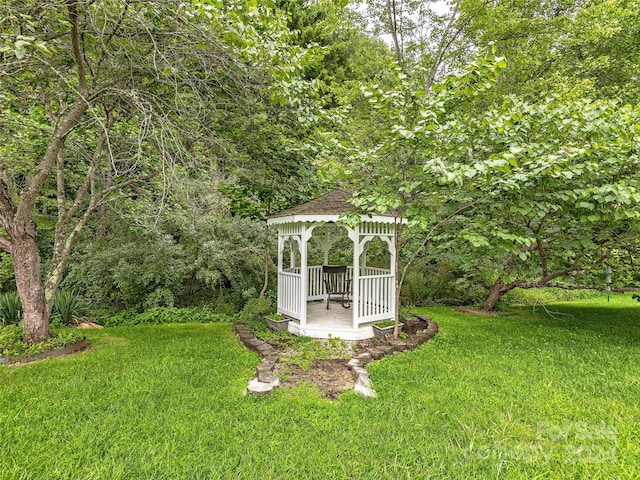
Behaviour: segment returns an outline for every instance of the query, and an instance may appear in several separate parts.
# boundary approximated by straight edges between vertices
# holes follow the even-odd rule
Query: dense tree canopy
[[[24,339],[34,342],[46,337],[54,295],[62,282],[75,287],[97,308],[145,308],[156,305],[193,304],[235,290],[234,303],[269,287],[269,248],[269,234],[259,222],[265,216],[339,184],[352,187],[361,206],[390,212],[410,220],[402,265],[448,265],[456,281],[483,283],[487,309],[507,290],[559,282],[592,283],[592,273],[606,263],[615,264],[628,284],[638,255],[638,115],[640,60],[639,1],[453,0],[436,4],[371,0],[355,3],[327,0],[302,4],[294,1],[139,1],[117,0],[56,2],[12,0],[0,4],[0,249],[0,289],[17,288],[24,308]],[[89,282],[103,271],[103,288]],[[170,259],[171,274],[158,267]]]

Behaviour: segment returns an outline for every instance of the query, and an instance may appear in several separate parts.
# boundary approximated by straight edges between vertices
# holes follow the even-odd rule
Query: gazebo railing
[[[302,305],[301,306],[302,282],[301,274],[290,271],[283,271],[278,273],[278,312],[298,319],[300,318]]]
[[[359,300],[357,308],[358,323],[365,323],[392,318],[394,314],[393,307],[395,296],[395,288],[393,275],[388,269],[372,267],[362,267],[359,282]],[[278,273],[278,311],[294,318],[300,318],[301,310],[306,307],[300,303],[302,280],[300,267],[293,267]],[[307,301],[320,300],[325,298],[324,285],[322,275],[322,266],[308,266],[308,284]],[[347,278],[353,279],[353,267],[347,266]]]
[[[364,323],[392,318],[394,314],[393,308],[395,297],[395,288],[393,274],[388,273],[381,275],[370,275],[360,277],[359,282],[358,323]]]

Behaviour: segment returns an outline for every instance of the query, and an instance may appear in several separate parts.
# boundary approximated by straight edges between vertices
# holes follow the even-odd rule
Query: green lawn
[[[269,398],[241,396],[259,358],[241,348],[228,324],[147,326],[105,329],[88,333],[94,347],[80,355],[14,368],[0,367],[0,479],[76,478],[80,479],[315,478],[387,479],[392,478],[603,478],[640,478],[640,305],[628,296],[555,305],[548,309],[569,314],[552,318],[529,307],[510,317],[484,317],[455,313],[449,308],[424,308],[440,325],[442,334],[421,348],[369,366],[379,398],[365,401],[350,392],[335,403],[321,398],[311,388],[281,389]]]

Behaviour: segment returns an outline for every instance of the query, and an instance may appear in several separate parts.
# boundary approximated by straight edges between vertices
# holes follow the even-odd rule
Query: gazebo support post
[[[312,235],[313,226],[308,224],[304,224],[302,231],[300,247],[300,269],[302,286],[301,284],[301,302],[302,302],[300,314],[300,328],[303,329],[307,327],[307,308],[308,290],[309,278],[307,254],[308,248],[308,242]]]
[[[358,224],[353,227],[348,229],[349,237],[353,243],[353,258],[352,283],[351,287],[352,291],[352,306],[353,310],[352,315],[352,329],[357,330],[359,326],[360,297],[359,293],[360,265],[360,254],[361,254],[359,237],[360,235],[360,228]]]

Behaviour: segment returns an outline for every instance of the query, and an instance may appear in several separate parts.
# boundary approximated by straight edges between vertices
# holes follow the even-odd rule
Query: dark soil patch
[[[422,320],[402,320],[403,326],[402,333],[409,335],[414,335],[420,330],[425,330],[428,325],[426,321]]]
[[[353,388],[354,382],[350,371],[347,366],[348,359],[327,359],[325,360],[317,360],[312,363],[309,368],[304,369],[295,364],[287,363],[277,363],[274,372],[279,378],[283,387],[295,387],[303,383],[309,382],[314,384],[317,388],[326,398],[333,399],[339,398],[340,394]]]

